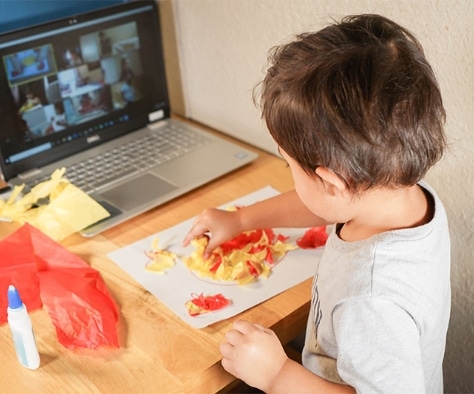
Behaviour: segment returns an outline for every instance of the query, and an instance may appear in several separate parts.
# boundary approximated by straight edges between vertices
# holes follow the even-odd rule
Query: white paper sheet
[[[191,227],[194,217],[184,222],[110,253],[109,257],[183,320],[195,328],[202,328],[221,320],[231,317],[264,301],[296,285],[313,276],[323,248],[304,250],[299,248],[290,252],[275,266],[267,279],[261,278],[250,284],[241,286],[233,283],[219,283],[211,280],[198,277],[189,270],[179,258],[174,267],[167,270],[165,274],[152,273],[145,270],[145,266],[149,259],[144,252],[150,251],[153,242],[158,236],[160,248],[165,248],[175,253],[179,256],[189,256],[194,249],[192,246],[182,247],[182,240]],[[192,294],[200,294],[213,295],[220,293],[231,300],[232,304],[223,309],[192,317],[188,312],[185,306],[186,302],[190,300]],[[255,192],[219,207],[225,209],[230,206],[241,205],[249,205],[280,193],[272,187],[268,186]],[[305,229],[274,229],[275,233],[291,237],[287,242],[294,242],[305,233]]]

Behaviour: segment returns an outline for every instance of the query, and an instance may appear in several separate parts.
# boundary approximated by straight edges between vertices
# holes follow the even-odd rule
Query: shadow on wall
[[[184,98],[181,75],[177,43],[175,21],[173,5],[171,0],[160,0],[159,4],[160,20],[163,39],[163,48],[165,60],[165,65],[167,77],[168,91],[172,112],[179,115],[184,116],[186,115]]]

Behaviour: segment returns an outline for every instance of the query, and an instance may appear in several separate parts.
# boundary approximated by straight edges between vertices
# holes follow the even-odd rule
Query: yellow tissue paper
[[[236,281],[240,285],[245,285],[254,281],[258,278],[268,278],[272,269],[287,252],[298,248],[290,242],[286,242],[288,238],[280,234],[275,234],[272,229],[259,229],[245,232],[222,244],[213,251],[208,259],[203,259],[203,253],[208,241],[208,237],[195,238],[191,243],[195,249],[189,257],[183,259],[185,265],[199,276],[210,278],[217,281],[232,282]]]
[[[50,180],[42,182],[32,188],[30,192],[21,196],[24,185],[15,187],[7,201],[0,199],[0,215],[1,219],[22,223],[26,222],[32,225],[54,240],[59,241],[76,232],[96,222],[109,216],[108,212],[98,203],[63,177],[66,170],[62,168],[55,171],[52,175]]]
[[[153,242],[151,251],[145,252],[147,256],[150,260],[145,267],[146,271],[152,272],[158,274],[164,274],[167,269],[173,267],[175,264],[177,257],[175,253],[159,247],[159,240],[157,237]]]

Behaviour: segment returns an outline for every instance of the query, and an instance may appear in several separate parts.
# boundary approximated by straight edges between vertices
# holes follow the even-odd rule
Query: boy
[[[199,216],[184,240],[184,245],[205,233],[212,233],[206,253],[233,236],[245,230],[268,227],[305,227],[336,223],[327,243],[314,278],[312,300],[303,353],[303,366],[289,360],[273,331],[249,322],[236,321],[221,347],[223,368],[250,385],[271,393],[285,392],[442,393],[442,365],[450,308],[450,245],[447,220],[442,204],[432,189],[421,181],[428,169],[440,159],[445,148],[444,124],[445,114],[437,81],[419,43],[410,32],[386,18],[375,15],[351,16],[318,32],[300,35],[293,43],[274,49],[271,65],[263,82],[261,95],[262,113],[269,130],[292,173],[295,190],[233,212],[208,209]]]

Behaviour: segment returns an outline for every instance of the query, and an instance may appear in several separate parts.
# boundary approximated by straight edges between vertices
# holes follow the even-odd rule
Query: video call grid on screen
[[[133,108],[142,102],[156,110],[160,104],[159,92],[150,92],[150,87],[143,83],[145,74],[151,72],[145,61],[148,43],[143,31],[138,14],[150,10],[150,5],[139,9],[83,22],[71,19],[68,26],[0,43],[0,53],[5,81],[0,80],[3,90],[7,89],[9,98],[3,107],[2,119],[10,124],[2,130],[2,153],[4,161],[9,164],[40,154],[56,146],[86,137],[90,134],[100,132],[127,121],[133,116]]]

